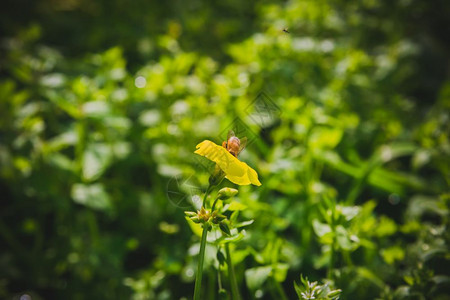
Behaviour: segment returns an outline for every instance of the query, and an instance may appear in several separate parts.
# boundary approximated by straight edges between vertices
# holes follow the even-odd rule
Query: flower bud
[[[206,222],[210,219],[210,212],[204,209],[204,207],[202,207],[198,212],[198,217],[201,221]]]
[[[197,213],[192,211],[186,211],[184,212],[187,217],[192,217],[197,215]]]
[[[225,200],[235,196],[238,192],[238,190],[231,188],[228,187],[220,189],[217,195],[217,198],[221,200]]]

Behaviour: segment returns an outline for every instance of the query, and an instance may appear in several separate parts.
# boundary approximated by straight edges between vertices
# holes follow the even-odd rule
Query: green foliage
[[[220,144],[230,127],[243,126],[249,142],[239,158],[256,169],[263,185],[257,189],[239,186],[239,197],[217,202],[221,215],[208,234],[204,270],[204,299],[216,299],[230,291],[228,280],[218,289],[217,274],[226,275],[223,247],[230,247],[241,298],[290,299],[313,293],[326,297],[335,287],[302,279],[300,285],[292,284],[301,272],[317,282],[333,282],[343,299],[445,299],[449,293],[449,280],[450,93],[448,31],[449,4],[445,1],[289,1],[284,3],[228,1],[216,2],[169,2],[164,5],[149,1],[126,2],[46,1],[6,2],[0,13],[0,181],[2,205],[0,212],[0,298],[10,299],[26,292],[36,299],[177,299],[192,296],[202,227],[184,215],[185,210],[196,210],[214,166],[196,158],[195,145],[206,138]],[[234,186],[224,181],[219,188]]]
[[[332,289],[328,283],[323,285],[318,284],[318,282],[309,282],[307,276],[305,279],[301,274],[300,278],[302,286],[299,286],[295,281],[294,284],[295,290],[300,300],[301,299],[308,299],[329,300],[338,299],[341,292],[341,290],[337,289]]]

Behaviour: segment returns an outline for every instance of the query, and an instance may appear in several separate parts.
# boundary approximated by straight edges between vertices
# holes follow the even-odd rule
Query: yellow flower
[[[224,147],[217,145],[209,140],[205,140],[196,146],[197,149],[194,153],[201,155],[216,163],[225,174],[227,179],[236,184],[242,185],[246,185],[253,184],[258,186],[262,185],[258,179],[258,175],[255,170],[250,167],[245,163],[240,161],[228,151]]]

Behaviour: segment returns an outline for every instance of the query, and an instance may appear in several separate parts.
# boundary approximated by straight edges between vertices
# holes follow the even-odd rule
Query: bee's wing
[[[244,149],[247,143],[247,139],[248,141],[247,137],[244,137],[240,139],[240,145],[238,154]]]
[[[229,130],[227,136],[227,143],[228,141],[230,138],[230,137],[234,137],[235,135],[235,134],[233,130]]]

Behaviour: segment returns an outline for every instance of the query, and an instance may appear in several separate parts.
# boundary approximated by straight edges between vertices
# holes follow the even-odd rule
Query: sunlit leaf
[[[99,143],[94,143],[89,145],[85,151],[83,156],[82,173],[85,180],[92,181],[99,178],[104,172],[111,162],[113,157],[111,149],[108,145]]]
[[[264,266],[262,267],[250,268],[245,271],[246,282],[249,289],[251,290],[255,290],[261,287],[263,283],[267,280],[272,271],[272,267],[270,266]]]
[[[111,208],[111,202],[110,198],[108,194],[105,190],[103,184],[95,184],[88,185],[84,184],[75,184],[72,186],[71,195],[75,202],[97,210],[105,210]]]

